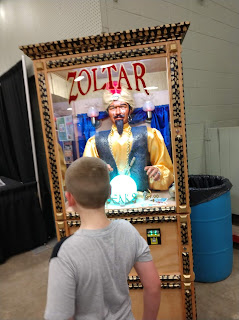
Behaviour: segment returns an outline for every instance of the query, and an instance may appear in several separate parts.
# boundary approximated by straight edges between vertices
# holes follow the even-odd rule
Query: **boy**
[[[157,318],[160,300],[160,280],[147,244],[132,225],[123,219],[111,221],[105,216],[104,205],[110,194],[109,172],[106,164],[102,159],[86,157],[75,161],[66,171],[66,195],[69,204],[81,217],[81,226],[74,234],[56,245],[51,258],[49,268],[47,303],[45,314],[45,320],[65,320],[69,319],[82,320],[130,320],[134,319],[131,308],[127,278],[130,271],[134,265],[144,287],[144,309],[143,320],[153,320]]]

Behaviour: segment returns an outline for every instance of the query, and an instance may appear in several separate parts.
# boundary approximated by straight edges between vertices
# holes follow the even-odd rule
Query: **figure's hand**
[[[107,165],[109,172],[113,172],[113,168],[108,164]]]
[[[160,179],[160,171],[157,167],[151,166],[146,166],[144,169],[146,172],[149,178],[151,178],[155,181],[159,181]]]

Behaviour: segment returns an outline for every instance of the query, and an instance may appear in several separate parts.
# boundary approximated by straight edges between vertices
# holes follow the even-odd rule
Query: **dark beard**
[[[122,136],[123,130],[123,128],[124,124],[123,119],[119,119],[121,120],[116,120],[115,122],[117,129],[117,130],[120,136],[121,134]]]

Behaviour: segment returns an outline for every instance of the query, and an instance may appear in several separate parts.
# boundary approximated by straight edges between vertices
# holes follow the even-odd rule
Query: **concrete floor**
[[[4,264],[0,265],[0,320],[42,320],[45,306],[46,293],[47,283],[48,265],[49,258],[53,247],[56,241],[54,239],[45,246],[36,249],[13,257],[7,260]],[[239,250],[234,248],[234,262],[232,274],[226,280],[215,283],[195,283],[197,304],[197,310],[198,320],[239,320]]]

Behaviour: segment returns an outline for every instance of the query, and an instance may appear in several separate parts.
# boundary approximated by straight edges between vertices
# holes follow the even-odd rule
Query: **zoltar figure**
[[[138,191],[145,191],[149,189],[158,190],[168,190],[174,179],[173,174],[173,165],[161,134],[157,129],[151,128],[145,126],[131,127],[129,124],[130,115],[133,111],[134,105],[134,101],[130,91],[123,87],[119,90],[105,90],[103,97],[104,106],[112,122],[111,130],[98,132],[87,141],[83,156],[100,158],[107,163],[110,173],[110,180],[119,175],[130,175],[137,185]]]

